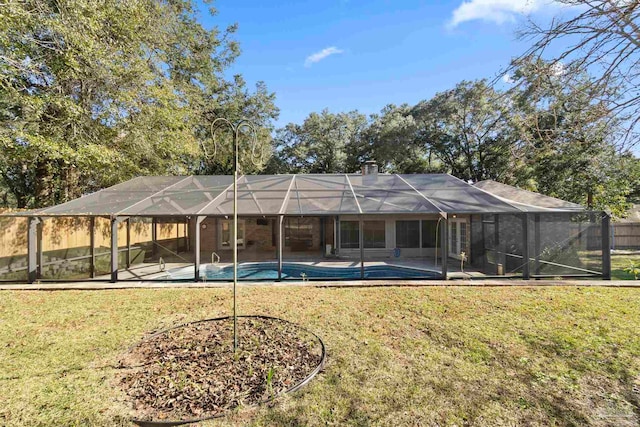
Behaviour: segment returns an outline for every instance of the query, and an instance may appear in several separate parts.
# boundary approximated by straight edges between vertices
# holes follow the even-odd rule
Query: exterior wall
[[[207,218],[201,223],[200,238],[201,251],[209,253],[209,252],[213,252],[218,250],[218,218]],[[208,262],[208,259],[205,259],[204,262]]]
[[[270,216],[266,225],[257,225],[258,218],[252,217],[239,217],[245,224],[245,247],[239,249],[239,256],[241,260],[277,259],[277,246],[273,244],[273,236],[274,226],[277,235],[278,219]],[[403,216],[363,215],[362,220],[385,220],[385,248],[364,248],[365,259],[377,259],[394,258],[394,250],[396,246],[396,228],[395,224],[397,220],[437,220],[439,215],[407,215]],[[231,251],[220,246],[219,236],[221,228],[221,218],[207,218],[201,223],[207,227],[201,230],[201,251],[203,255],[202,262],[208,262],[210,252],[216,252],[225,260],[231,256]],[[326,247],[322,246],[321,223],[321,217],[309,217],[312,227],[312,248],[305,251],[292,251],[291,247],[285,246],[282,251],[284,259],[306,254],[317,256],[325,256]],[[436,248],[402,248],[400,258],[415,258],[435,256]],[[324,244],[334,246],[334,217],[325,217]],[[360,255],[360,249],[339,248],[339,257],[359,259]],[[471,245],[470,217],[466,215],[458,216],[467,220],[467,256],[470,257]],[[359,221],[359,215],[341,215],[339,221]],[[192,221],[190,232],[192,248],[194,246],[194,238],[195,234]],[[420,247],[422,243],[422,236],[420,236]],[[445,226],[443,221],[440,226]]]
[[[363,221],[372,220],[385,220],[385,248],[374,249],[368,248],[364,248],[364,253],[365,259],[372,258],[394,258],[394,250],[396,247],[396,226],[395,224],[397,220],[437,220],[440,215],[405,215],[401,216],[375,215],[362,215]],[[400,258],[414,258],[435,256],[435,248],[423,248],[402,248],[400,254]],[[354,249],[340,248],[339,252],[341,257],[354,258],[360,258],[360,249]],[[341,215],[339,221],[359,221],[360,216],[356,215]],[[422,246],[422,235],[420,235],[420,246]],[[444,222],[440,224],[443,226]]]
[[[239,260],[244,261],[250,261],[273,260],[277,259],[277,249],[278,217],[266,217],[267,225],[258,225],[258,217],[238,217],[245,225],[245,246],[239,249]],[[202,223],[200,233],[201,263],[210,262],[211,253],[216,252],[224,263],[232,259],[232,250],[221,247],[220,236],[223,219],[218,217],[207,217]],[[312,227],[312,247],[303,251],[296,251],[288,246],[283,247],[283,258],[310,255],[316,257],[323,256],[325,249],[322,245],[323,237],[321,231],[321,217],[307,217]],[[325,220],[324,242],[333,245],[333,218],[329,217]],[[191,248],[195,248],[195,219],[191,219],[189,227]]]
[[[239,220],[245,224],[245,248],[239,248],[239,253],[244,252],[275,252],[276,246],[272,244],[272,233],[274,222],[278,221],[273,218],[266,218],[268,225],[257,225],[258,218],[247,218],[239,217]],[[221,257],[226,252],[231,252],[230,249],[221,247],[220,236],[223,218],[209,217],[201,222],[200,239],[201,252],[205,254],[213,252],[217,252]],[[192,247],[195,247],[195,219],[191,224],[191,241]],[[208,262],[209,258],[204,258],[201,262]]]
[[[265,225],[259,225],[256,218],[246,218],[245,221],[246,245],[246,249],[254,248],[258,251],[275,251],[277,248],[277,218],[266,218],[267,224]],[[275,227],[276,233],[275,240],[274,242],[273,233]]]

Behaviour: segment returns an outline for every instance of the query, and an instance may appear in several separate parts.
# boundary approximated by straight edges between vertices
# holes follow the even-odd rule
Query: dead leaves
[[[252,405],[282,393],[304,379],[320,363],[321,353],[320,344],[314,336],[293,324],[276,319],[246,317],[238,319],[239,350],[234,354],[233,349],[232,319],[228,319],[198,323],[171,330],[144,341],[121,360],[122,366],[134,366],[122,376],[120,383],[139,418],[161,420],[199,418],[217,415],[243,405]]]

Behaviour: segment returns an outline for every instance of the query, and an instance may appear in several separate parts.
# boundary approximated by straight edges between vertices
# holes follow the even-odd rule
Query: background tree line
[[[368,117],[355,111],[333,114],[326,110],[310,114],[301,125],[290,124],[276,132],[274,156],[265,170],[272,173],[311,173],[315,172],[344,173],[357,172],[364,161],[374,159],[383,171],[395,173],[444,172],[470,182],[490,179],[571,201],[596,209],[609,209],[616,215],[623,215],[629,204],[637,199],[640,179],[640,163],[630,150],[620,149],[621,127],[615,115],[600,99],[591,77],[579,67],[560,67],[538,59],[517,62],[512,69],[509,90],[498,90],[486,80],[462,81],[453,88],[413,105],[388,105],[379,113]]]
[[[231,165],[230,145],[222,133],[214,145],[210,125],[216,117],[249,118],[258,126],[258,162],[252,152],[243,152],[244,173],[317,173],[356,172],[365,160],[376,159],[383,171],[407,173],[447,172],[467,181],[492,179],[622,215],[630,202],[639,197],[640,165],[630,150],[637,127],[638,45],[637,23],[639,10],[636,2],[593,1],[573,18],[553,22],[549,30],[532,25],[522,35],[532,37],[531,49],[513,61],[508,70],[511,84],[506,90],[487,80],[466,81],[415,105],[389,105],[370,117],[357,112],[313,112],[300,124],[291,123],[276,131],[273,124],[278,115],[274,96],[262,82],[250,90],[240,74],[226,79],[225,72],[241,52],[233,37],[236,27],[204,29],[198,22],[193,0],[105,2],[92,0],[6,1],[0,8],[0,206],[31,208],[59,203],[139,175],[229,173]],[[577,31],[582,35],[557,58],[542,60],[544,48]],[[604,70],[594,72],[593,63],[602,57],[610,61]],[[587,56],[574,55],[576,47],[589,47]]]

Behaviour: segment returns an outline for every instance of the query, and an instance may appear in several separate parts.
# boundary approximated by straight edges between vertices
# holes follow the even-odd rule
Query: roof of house
[[[474,186],[490,193],[512,204],[523,206],[534,206],[542,208],[570,210],[584,210],[585,208],[581,205],[527,190],[522,189],[509,185],[490,180],[485,180],[476,183]]]
[[[626,217],[622,218],[619,218],[615,219],[615,222],[622,223],[640,223],[640,204],[633,204],[632,206],[627,213]]]
[[[489,213],[510,213],[575,210],[572,204],[552,207],[515,202],[491,193],[481,186],[473,186],[448,174],[370,174],[372,175],[350,174],[247,175],[238,177],[238,212],[242,215],[282,215],[289,216],[312,215],[362,214]],[[225,175],[208,176],[149,176],[139,177],[62,204],[34,211],[8,214],[14,216],[222,216],[233,214],[233,177]]]

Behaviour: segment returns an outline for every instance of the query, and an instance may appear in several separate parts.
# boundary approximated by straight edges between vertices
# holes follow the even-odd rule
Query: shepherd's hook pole
[[[243,119],[234,124],[226,118],[216,118],[211,125],[211,133],[215,143],[215,132],[217,123],[221,123],[225,125],[232,131],[233,165],[233,260],[233,348],[235,353],[238,347],[237,324],[237,292],[238,270],[238,214],[237,203],[239,152],[238,141],[241,128],[245,127],[250,130],[253,139],[253,143],[257,145],[257,134],[254,126],[248,120]]]

